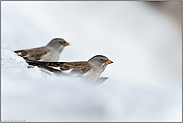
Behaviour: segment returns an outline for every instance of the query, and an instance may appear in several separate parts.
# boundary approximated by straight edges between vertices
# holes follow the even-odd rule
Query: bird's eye
[[[100,61],[103,61],[102,57],[101,59],[100,57]]]
[[[63,42],[59,41],[57,42],[60,44]]]

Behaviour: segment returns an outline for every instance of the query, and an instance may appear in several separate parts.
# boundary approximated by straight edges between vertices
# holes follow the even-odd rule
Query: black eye
[[[59,41],[57,42],[60,44],[63,42]]]
[[[102,57],[101,59],[100,57],[100,61],[103,61]]]

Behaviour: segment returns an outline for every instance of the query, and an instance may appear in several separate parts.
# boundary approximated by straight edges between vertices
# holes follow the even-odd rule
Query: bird
[[[53,62],[57,62],[59,60],[60,54],[64,48],[66,46],[71,45],[63,39],[61,38],[55,38],[51,40],[46,46],[35,48],[22,50],[18,50],[14,51],[17,55],[23,57],[26,61],[31,60],[36,61]]]
[[[99,78],[101,74],[106,68],[107,65],[113,63],[113,61],[109,60],[106,56],[100,55],[95,55],[87,61],[83,61],[69,62],[44,62],[28,61],[27,63],[31,66],[37,66],[42,69],[44,70],[42,71],[48,71],[52,73],[53,74],[69,75],[72,76],[84,78],[90,81],[101,82],[102,82],[109,78],[107,77],[105,77]]]

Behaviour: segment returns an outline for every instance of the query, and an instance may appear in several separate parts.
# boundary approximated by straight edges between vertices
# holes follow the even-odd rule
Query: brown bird
[[[96,55],[87,61],[69,62],[43,62],[27,61],[27,63],[31,66],[36,66],[40,67],[40,68],[48,71],[54,74],[61,74],[74,76],[87,78],[87,80],[95,81],[98,82],[104,81],[109,78],[107,77],[103,77],[102,76],[101,81],[99,80],[97,80],[101,78],[99,78],[101,74],[105,69],[107,65],[112,63],[114,63],[105,56],[101,55]],[[67,74],[64,72],[69,71],[69,73]]]
[[[59,59],[61,51],[63,50],[65,46],[69,45],[70,44],[63,39],[61,38],[55,38],[51,40],[46,46],[37,48],[21,50],[13,51],[17,54],[22,57],[26,60],[42,61],[47,62],[57,62]]]

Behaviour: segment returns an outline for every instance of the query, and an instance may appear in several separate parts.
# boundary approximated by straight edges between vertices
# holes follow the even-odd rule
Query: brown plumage
[[[77,62],[39,62],[31,61],[27,61],[30,66],[37,66],[42,68],[46,68],[46,69],[50,67],[53,68],[51,72],[54,72],[54,68],[56,68],[62,71],[64,71],[71,70],[70,74],[72,75],[74,74],[81,75],[85,73],[91,69],[90,65],[86,62],[85,61]],[[57,71],[56,69],[55,72]]]
[[[39,48],[29,49],[25,50],[21,50],[13,51],[16,53],[20,56],[24,58],[24,59],[35,60],[40,60],[42,56],[43,55],[48,53],[49,51],[50,53],[50,50],[45,48],[46,47],[41,47]]]

